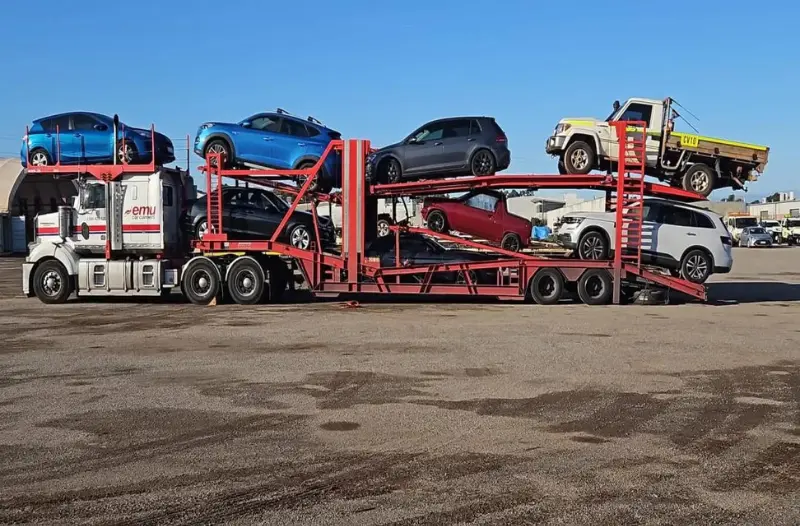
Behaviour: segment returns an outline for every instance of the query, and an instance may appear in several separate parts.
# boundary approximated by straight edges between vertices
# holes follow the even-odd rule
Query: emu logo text
[[[125,211],[125,215],[130,215],[135,217],[139,217],[154,216],[156,213],[156,206],[135,206]]]

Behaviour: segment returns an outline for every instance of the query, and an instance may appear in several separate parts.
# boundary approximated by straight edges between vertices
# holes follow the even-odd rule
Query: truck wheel
[[[71,279],[66,270],[63,264],[56,260],[49,260],[38,265],[34,273],[33,280],[33,289],[37,298],[44,303],[49,304],[58,304],[66,302],[73,290]]]
[[[187,299],[192,303],[196,305],[207,305],[220,294],[221,286],[221,282],[218,268],[210,260],[203,258],[197,258],[189,262],[186,267],[182,280],[182,290]]]
[[[516,252],[520,251],[522,247],[521,239],[519,235],[514,233],[506,233],[502,239],[501,244],[501,248],[511,251]]]
[[[428,228],[434,232],[440,233],[444,233],[448,231],[447,221],[445,215],[441,211],[437,210],[433,210],[428,214],[427,223]]]
[[[698,163],[689,167],[682,179],[682,186],[684,190],[691,191],[699,194],[705,198],[713,191],[716,176],[713,169],[703,163]]]
[[[584,141],[574,141],[567,149],[564,155],[564,163],[568,174],[587,174],[595,167],[595,153],[592,147]]]
[[[610,303],[612,295],[612,279],[610,273],[604,269],[589,269],[582,274],[577,283],[577,290],[580,300],[587,305],[601,305]]]
[[[535,273],[530,282],[528,291],[531,299],[536,303],[542,305],[551,305],[556,303],[560,300],[564,287],[564,280],[560,272],[554,269],[546,268],[542,268]]]
[[[265,285],[265,275],[263,270],[259,264],[251,258],[244,256],[236,259],[230,266],[227,273],[227,290],[231,299],[236,303],[242,305],[252,305],[258,303],[261,299],[264,293]]]

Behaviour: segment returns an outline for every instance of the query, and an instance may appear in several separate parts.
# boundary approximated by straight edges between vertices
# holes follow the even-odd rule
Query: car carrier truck
[[[586,174],[595,169],[612,171],[618,162],[619,145],[613,123],[619,121],[643,121],[646,125],[646,174],[706,197],[715,189],[729,187],[743,190],[747,181],[755,181],[764,170],[768,161],[769,147],[674,131],[675,119],[680,116],[674,108],[674,100],[670,98],[662,100],[631,98],[621,105],[615,101],[611,115],[605,120],[590,118],[565,118],[560,121],[546,143],[545,152],[558,158],[559,172],[563,174]]]

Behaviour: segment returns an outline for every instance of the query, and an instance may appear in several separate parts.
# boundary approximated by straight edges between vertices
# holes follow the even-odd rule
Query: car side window
[[[92,117],[88,115],[81,114],[77,114],[73,116],[73,129],[78,130],[93,130],[94,125],[99,123],[98,121]]]
[[[429,248],[423,239],[416,237],[404,238],[406,239],[401,238],[401,255],[408,255],[429,252]]]
[[[715,229],[713,221],[706,215],[699,212],[692,212],[694,217],[693,222],[694,226],[701,228]]]
[[[652,114],[652,106],[638,103],[631,103],[617,120],[622,121],[645,121],[649,128]]]
[[[224,196],[224,202],[233,206],[240,206],[246,203],[246,196],[244,196],[242,191],[236,190],[228,192]]]
[[[495,196],[484,194],[476,194],[465,201],[465,205],[490,212],[494,212],[498,204],[499,198]]]
[[[306,125],[307,136],[310,137],[314,137],[320,135],[320,131],[318,129],[311,126]]]
[[[643,221],[653,222],[657,223],[661,222],[660,214],[661,208],[660,206],[654,203],[645,203],[643,207]]]
[[[419,142],[442,139],[444,131],[444,123],[437,123],[435,124],[426,126],[417,131],[413,137]]]
[[[63,116],[61,117],[48,119],[41,122],[43,129],[46,133],[56,133],[57,131],[60,133],[68,131],[70,122],[69,116]]]
[[[252,120],[250,127],[255,130],[265,131],[269,132],[278,133],[280,130],[280,123],[279,119],[273,117],[267,116],[261,116]]]
[[[474,136],[475,135],[479,135],[483,132],[482,131],[479,121],[477,119],[474,119],[470,120],[470,129],[469,134]]]
[[[306,126],[303,124],[290,119],[284,118],[280,129],[280,133],[296,137],[308,137],[308,132]]]
[[[665,206],[662,219],[662,223],[676,226],[687,227],[693,226],[693,212],[683,208],[671,206]]]
[[[456,138],[469,136],[470,130],[470,121],[465,119],[463,120],[458,120],[450,121],[444,128],[442,138]]]

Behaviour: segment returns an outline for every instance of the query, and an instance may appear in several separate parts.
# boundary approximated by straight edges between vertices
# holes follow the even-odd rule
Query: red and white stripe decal
[[[161,231],[161,228],[159,224],[123,224],[123,233],[157,233]],[[59,227],[41,227],[37,229],[37,235],[58,235],[59,231]],[[102,234],[106,233],[106,229],[105,225],[88,225],[88,227],[90,234]],[[82,233],[82,227],[75,227],[73,231],[73,235],[78,235]]]

